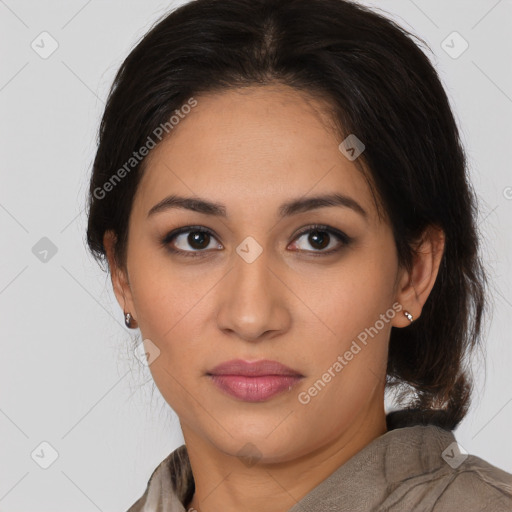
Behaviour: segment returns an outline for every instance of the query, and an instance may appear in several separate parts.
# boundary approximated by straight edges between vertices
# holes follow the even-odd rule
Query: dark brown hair
[[[375,11],[345,0],[195,0],[166,15],[145,35],[121,65],[110,92],[100,128],[99,143],[90,184],[87,241],[93,255],[104,262],[103,235],[107,229],[117,233],[116,261],[125,266],[129,214],[144,167],[144,159],[113,183],[114,174],[143,146],[157,127],[168,122],[171,116],[194,95],[240,87],[281,83],[324,99],[332,107],[332,115],[343,137],[353,132],[367,146],[357,162],[391,223],[401,266],[410,268],[414,253],[413,244],[430,224],[442,228],[447,238],[438,276],[420,317],[405,329],[392,328],[387,373],[387,388],[399,391],[397,400],[407,409],[388,415],[388,427],[399,422],[432,423],[453,430],[466,414],[470,401],[472,382],[466,366],[466,357],[480,341],[482,316],[485,308],[485,274],[478,255],[476,198],[469,182],[464,151],[449,102],[437,73],[419,46],[426,43]]]

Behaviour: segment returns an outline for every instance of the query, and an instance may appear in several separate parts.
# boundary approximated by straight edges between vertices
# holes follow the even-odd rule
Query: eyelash
[[[170,247],[170,243],[180,234],[193,232],[206,233],[216,239],[216,235],[210,230],[201,226],[186,226],[172,231],[165,236],[160,243],[169,251],[174,254],[182,255],[186,257],[205,257],[208,251],[204,250],[200,250],[184,251]],[[325,225],[315,224],[304,229],[299,232],[294,239],[295,240],[310,232],[324,232],[335,236],[342,245],[334,249],[327,251],[303,251],[299,250],[298,252],[302,252],[311,253],[314,257],[319,256],[325,256],[333,254],[339,251],[344,247],[349,246],[353,239],[344,233],[338,230]]]

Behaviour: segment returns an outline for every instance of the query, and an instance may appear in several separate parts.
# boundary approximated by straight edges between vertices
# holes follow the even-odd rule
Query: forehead
[[[154,204],[170,193],[205,197],[255,213],[261,212],[262,204],[279,203],[294,197],[336,192],[354,197],[370,215],[374,215],[374,207],[370,190],[362,173],[339,149],[340,139],[336,132],[327,103],[283,85],[275,85],[231,90],[196,96],[197,105],[175,126],[170,135],[154,148],[146,158],[144,175],[139,185],[135,204],[147,212]]]

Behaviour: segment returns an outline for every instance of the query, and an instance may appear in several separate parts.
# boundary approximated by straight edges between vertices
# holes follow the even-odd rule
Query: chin
[[[222,422],[228,432],[221,427],[212,431],[202,433],[208,438],[210,443],[221,452],[234,457],[239,457],[242,463],[249,467],[257,462],[262,463],[279,463],[294,459],[302,454],[302,446],[307,444],[306,439],[300,439],[306,433],[303,429],[291,430],[283,427],[282,418],[271,421],[262,418],[260,422],[254,419],[245,421],[239,419],[235,422]]]

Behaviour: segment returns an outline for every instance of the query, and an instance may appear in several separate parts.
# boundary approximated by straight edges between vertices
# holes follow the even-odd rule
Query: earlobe
[[[411,324],[409,317],[405,312],[412,316],[416,320],[421,314],[422,309],[435,283],[438,273],[444,251],[445,243],[445,236],[443,230],[436,226],[431,225],[425,229],[423,235],[415,247],[412,265],[410,272],[404,271],[398,290],[397,300],[402,306],[404,311],[403,315],[398,315],[392,325],[398,327],[404,327]]]

